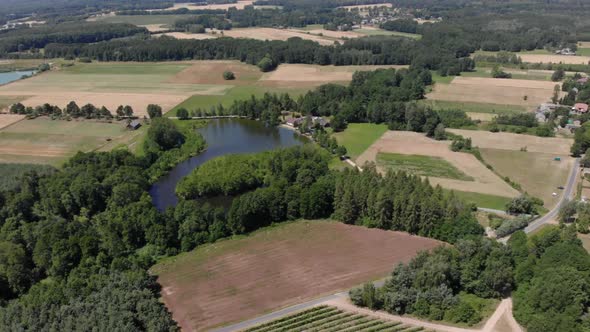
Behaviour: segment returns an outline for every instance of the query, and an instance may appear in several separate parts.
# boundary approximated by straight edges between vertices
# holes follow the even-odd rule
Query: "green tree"
[[[224,71],[223,76],[224,80],[234,80],[235,78],[235,74],[231,71]]]
[[[151,120],[152,119],[158,117],[162,117],[162,107],[156,104],[149,104],[147,107],[147,112]]]
[[[189,119],[189,114],[188,109],[180,107],[176,112],[177,117],[181,120],[185,120]]]
[[[268,53],[267,55],[260,60],[257,65],[263,73],[264,72],[268,72],[274,70],[276,67],[276,65]]]

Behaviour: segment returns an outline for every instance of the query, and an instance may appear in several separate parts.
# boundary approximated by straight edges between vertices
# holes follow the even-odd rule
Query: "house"
[[[302,120],[301,118],[296,118],[290,117],[285,120],[286,125],[293,127],[297,127],[301,124]]]
[[[576,129],[577,129],[581,127],[581,121],[577,120],[573,121],[572,120],[568,120],[568,122],[565,127],[566,129],[571,130],[569,131],[573,133]]]
[[[588,104],[582,103],[576,103],[572,108],[572,112],[579,114],[584,114],[588,112]]]
[[[141,123],[137,120],[132,120],[127,126],[128,129],[132,130],[136,130],[140,128],[141,127]]]
[[[329,121],[321,117],[313,117],[312,120],[312,122],[314,126],[318,125],[325,128],[325,127],[329,127],[330,125]]]
[[[562,55],[566,55],[575,56],[576,54],[577,53],[569,48],[564,48],[556,51],[554,52],[557,54]]]
[[[541,103],[537,109],[537,112],[545,113],[549,113],[554,111],[561,106],[557,104],[547,103],[542,103],[542,105]]]

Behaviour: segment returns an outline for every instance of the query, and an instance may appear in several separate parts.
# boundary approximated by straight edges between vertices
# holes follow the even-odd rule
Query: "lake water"
[[[35,71],[15,71],[11,72],[8,72],[0,73],[0,85],[6,84],[17,80],[21,79],[22,76],[27,75],[31,75],[35,73]]]
[[[162,178],[151,187],[150,192],[155,207],[161,210],[177,204],[178,200],[175,194],[175,188],[178,182],[194,169],[210,159],[229,154],[242,153],[252,153],[265,151],[283,147],[287,147],[304,144],[307,139],[289,129],[278,127],[267,127],[256,121],[241,119],[212,119],[207,126],[198,130],[207,141],[207,149],[202,153],[179,164],[167,175]]]

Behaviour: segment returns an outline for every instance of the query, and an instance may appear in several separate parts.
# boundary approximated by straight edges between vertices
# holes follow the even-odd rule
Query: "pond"
[[[161,211],[177,204],[178,200],[175,194],[175,190],[177,183],[194,169],[210,159],[229,154],[242,153],[252,153],[304,144],[308,139],[289,129],[280,127],[267,127],[256,121],[241,119],[212,119],[207,126],[198,130],[203,136],[207,143],[207,149],[202,153],[179,164],[168,174],[153,185],[150,191],[154,205]],[[211,204],[216,204],[214,199]]]
[[[34,71],[11,71],[13,72],[8,72],[0,73],[0,85],[6,84],[20,79],[25,75],[29,76],[34,74],[36,72]]]

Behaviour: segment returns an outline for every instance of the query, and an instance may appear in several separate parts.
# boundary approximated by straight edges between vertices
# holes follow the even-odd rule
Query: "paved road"
[[[558,215],[560,209],[563,204],[572,197],[574,196],[575,184],[578,175],[579,169],[579,158],[576,158],[573,167],[571,171],[566,185],[563,191],[563,195],[557,205],[550,211],[545,215],[537,219],[528,225],[525,229],[525,233],[529,233],[533,232],[541,227],[545,224],[553,220],[555,220]]]

